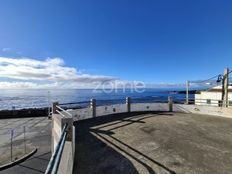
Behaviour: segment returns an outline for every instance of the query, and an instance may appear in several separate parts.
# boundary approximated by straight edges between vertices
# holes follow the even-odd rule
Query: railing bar
[[[55,111],[64,117],[66,117],[61,111],[57,110]]]
[[[71,115],[70,113],[59,106],[57,105],[56,107],[66,113],[70,116],[72,117],[72,113]]]
[[[57,110],[55,111],[57,112],[63,116],[64,117],[66,117],[66,115],[64,115],[61,111]],[[70,114],[68,114],[68,117],[72,117],[72,115]],[[66,113],[68,112],[63,112]]]
[[[80,104],[89,104],[89,101],[83,101],[81,102],[77,102],[63,103],[58,104],[60,105],[67,105]]]
[[[57,105],[56,107],[62,111],[66,112],[65,111],[65,110],[59,106]]]

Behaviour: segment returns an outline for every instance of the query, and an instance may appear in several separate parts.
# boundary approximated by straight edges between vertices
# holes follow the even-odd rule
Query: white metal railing
[[[55,110],[57,111],[56,112],[60,114],[64,117],[67,116],[72,117],[72,114],[70,113],[66,110],[57,105],[56,104],[56,108],[59,108]],[[67,115],[64,115],[65,114]]]
[[[170,101],[156,102],[151,102],[145,103],[135,102],[131,101],[131,99],[127,97],[126,101],[124,104],[120,104],[102,105],[99,106],[96,104],[96,100],[92,99],[87,107],[84,108],[72,109],[65,110],[64,108],[70,108],[66,106],[62,106],[65,104],[57,104],[56,107],[56,112],[60,114],[61,116],[66,117],[64,116],[72,117],[75,121],[106,115],[120,113],[128,112],[149,111],[170,111],[170,106],[169,108]],[[176,104],[198,105],[205,106],[220,107],[225,106],[225,100],[208,99],[197,98],[188,98],[188,102],[187,103],[185,98],[181,98],[183,99],[175,99],[171,101],[172,102]],[[232,103],[228,101],[226,104],[228,106],[232,106]],[[210,100],[211,101],[207,103],[208,100]]]
[[[143,103],[145,102],[135,102],[131,101],[130,97],[126,97],[125,103],[118,104],[104,105],[100,105],[98,106],[95,99],[92,99],[87,107],[83,108],[76,108],[72,109],[68,106],[63,105],[65,104],[60,104],[60,105],[56,102],[55,108],[56,113],[60,114],[62,116],[68,115],[68,116],[73,118],[74,120],[72,121],[77,121],[79,120],[91,118],[101,116],[113,114],[121,113],[145,111],[171,111],[170,103],[173,100],[169,101],[168,100],[161,102],[156,102],[158,101]],[[68,108],[70,109],[66,110],[64,110]],[[171,99],[170,96],[169,99]]]

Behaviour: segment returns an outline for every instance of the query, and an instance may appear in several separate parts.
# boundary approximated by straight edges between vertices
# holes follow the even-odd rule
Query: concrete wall
[[[232,118],[232,108],[230,107],[227,108],[223,107],[208,106],[196,105],[192,105],[178,104],[174,104],[173,107],[173,111],[176,112],[178,112],[193,113],[200,114],[213,115],[217,116],[221,116],[225,117]]]
[[[61,116],[63,115],[57,114],[53,114],[52,117],[52,142],[51,140],[52,144],[52,152],[54,152],[54,148],[55,149],[58,142],[61,136],[62,131],[64,126],[67,122],[68,125],[68,129],[67,127],[68,132],[67,141],[72,141],[74,131],[73,133],[73,119],[71,118]]]
[[[58,170],[58,174],[72,174],[73,172],[73,167],[74,159],[73,161],[74,157],[72,151],[72,143],[70,141],[66,141],[63,151],[60,163]]]
[[[139,111],[168,111],[168,103],[134,103],[136,104],[131,104],[131,109],[132,113],[134,110],[134,112]]]
[[[48,115],[48,108],[31,108],[27,109],[13,110],[1,110],[0,113],[0,119],[16,118],[31,117],[47,117]]]
[[[68,124],[67,131],[67,136],[60,163],[58,171],[58,173],[63,174],[67,174],[72,173],[73,163],[74,163],[75,145],[75,128],[73,125],[73,118],[67,117],[65,117],[59,114],[53,114],[52,117],[52,132],[51,143],[51,147],[52,155],[61,137],[62,132],[63,128],[66,123]]]

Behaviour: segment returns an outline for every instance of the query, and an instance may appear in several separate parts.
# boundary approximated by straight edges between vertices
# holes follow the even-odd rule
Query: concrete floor
[[[132,114],[122,114],[81,121],[76,124],[76,149],[74,173],[85,174],[118,174],[122,173],[129,174],[167,174],[171,173],[184,174],[231,174],[232,170],[232,119],[214,116],[198,115],[178,113],[134,113]]]
[[[20,173],[27,174],[33,174],[44,173],[51,156],[50,149],[51,151],[51,121],[46,117],[37,117],[35,118],[29,118],[7,119],[0,119],[0,163],[5,163],[9,161],[10,147],[9,140],[10,134],[9,130],[13,128],[15,131],[13,145],[13,152],[15,157],[16,151],[20,151],[24,152],[23,139],[23,126],[26,126],[26,139],[27,151],[30,151],[30,149],[36,148],[38,149],[37,153],[23,163],[2,171],[0,171],[1,174],[16,174]]]

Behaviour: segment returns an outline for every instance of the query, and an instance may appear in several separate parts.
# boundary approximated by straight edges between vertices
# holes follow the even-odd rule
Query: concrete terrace
[[[232,119],[220,117],[194,114],[159,112],[141,113],[129,113],[113,115],[75,122],[76,130],[76,149],[74,169],[74,173],[85,174],[118,174],[122,173],[131,174],[167,174],[171,173],[184,174],[204,174],[208,173],[221,174],[227,174],[231,173],[232,169]]]

